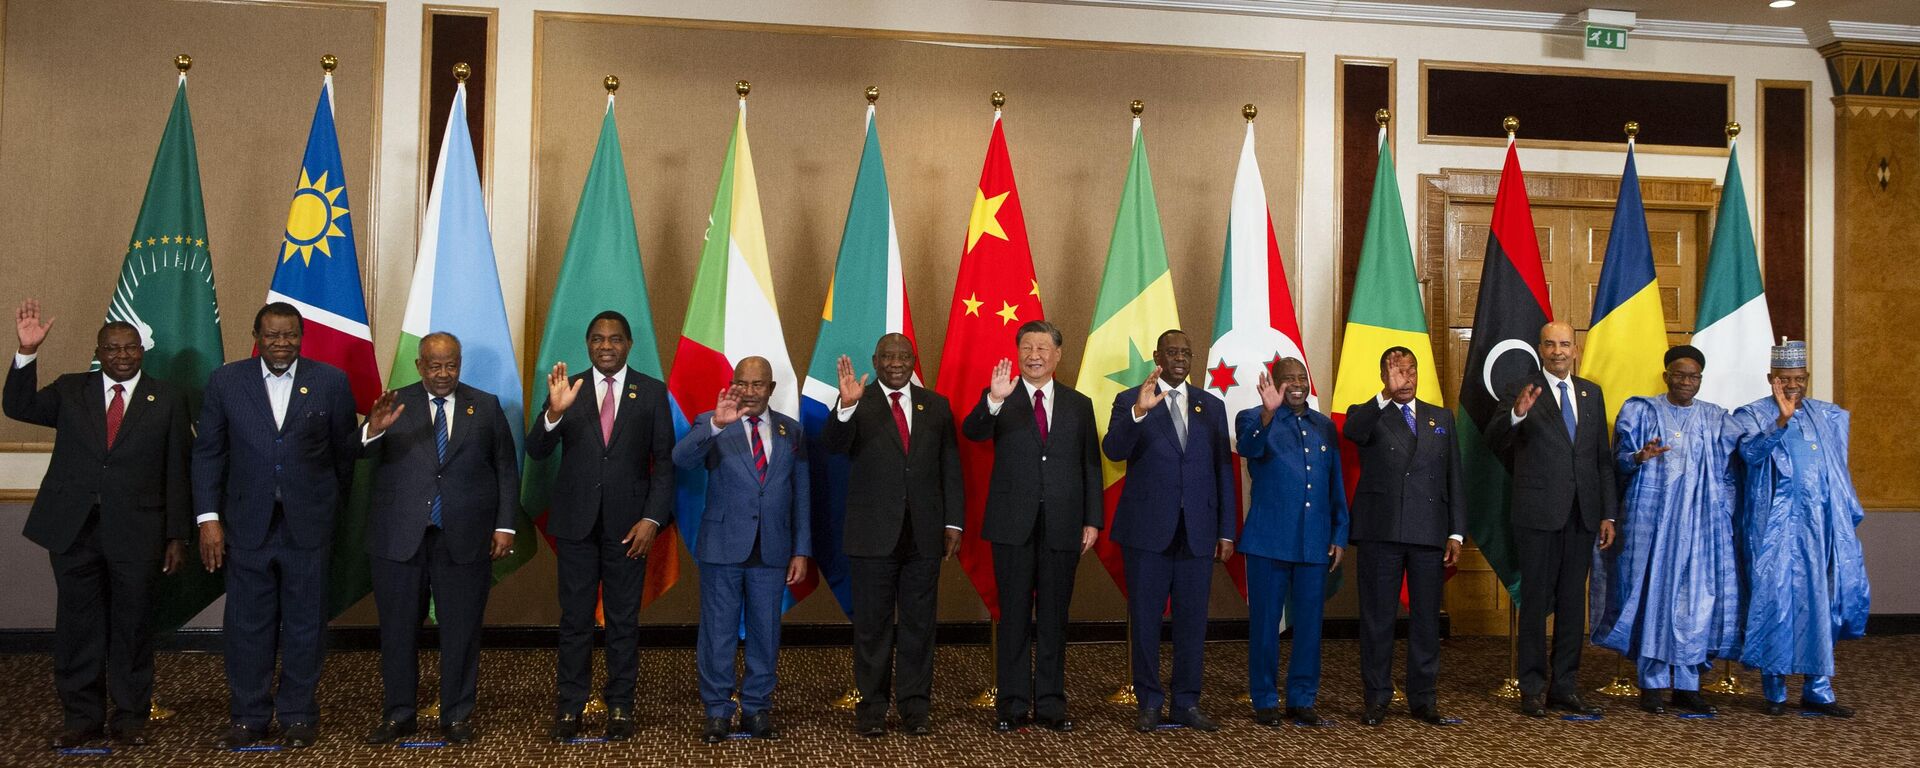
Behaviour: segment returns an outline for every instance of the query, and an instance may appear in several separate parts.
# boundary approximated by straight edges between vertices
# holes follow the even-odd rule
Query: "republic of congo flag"
[[[1180,327],[1165,245],[1139,116],[1133,118],[1132,152],[1086,347],[1075,388],[1092,399],[1098,434],[1104,440],[1114,399],[1121,391],[1142,386],[1155,367],[1151,356],[1160,332]],[[1125,481],[1126,465],[1103,458],[1104,511],[1107,524],[1094,549],[1124,595],[1126,586],[1120,547],[1110,539],[1111,523]]]
[[[1468,531],[1496,574],[1517,601],[1519,573],[1509,520],[1510,474],[1498,457],[1485,446],[1483,427],[1497,415],[1500,397],[1517,387],[1520,381],[1537,373],[1540,366],[1536,350],[1540,328],[1553,318],[1535,230],[1515,146],[1511,138],[1496,196],[1483,265],[1472,337],[1459,391],[1456,425],[1468,504]]]
[[[664,380],[659,355],[614,110],[614,95],[609,95],[595,151],[583,187],[551,299],[533,368],[535,382],[542,382],[555,363],[565,363],[570,374],[590,369],[584,340],[592,318],[605,309],[624,314],[633,330],[627,366],[640,373]],[[521,496],[523,509],[543,532],[550,507],[551,491],[564,450],[558,449],[545,460],[524,459]],[[649,586],[672,582],[679,572],[679,552],[675,536],[663,531],[656,539],[648,559],[646,581]],[[676,438],[687,431],[687,422],[677,407],[671,408]],[[528,429],[542,428],[531,420],[541,418],[536,410],[526,415]]]
[[[516,456],[521,453],[524,432],[522,382],[505,309],[475,156],[468,130],[465,83],[458,86],[450,111],[421,229],[415,267],[393,363],[389,371],[388,387],[393,390],[419,381],[415,363],[421,338],[432,332],[453,333],[462,344],[461,381],[497,396],[514,437]],[[533,557],[538,535],[523,511],[517,523],[514,554],[492,564],[496,580]]]
[[[897,332],[915,338],[903,277],[901,256],[875,117],[875,105],[867,105],[864,143],[832,280],[821,317],[821,325],[801,395],[800,417],[807,434],[811,473],[813,552],[817,568],[804,583],[789,588],[789,598],[796,603],[818,585],[816,575],[825,577],[838,603],[850,617],[852,608],[847,558],[842,546],[849,463],[847,456],[828,453],[820,437],[838,399],[837,359],[846,354],[858,375],[873,375],[871,360],[875,342],[883,335]]]
[[[302,355],[335,366],[347,374],[359,414],[367,414],[381,390],[360,275],[350,199],[336,132],[332,74],[325,75],[291,200],[282,241],[275,253],[276,266],[266,299],[293,304],[303,317]],[[364,544],[371,489],[371,462],[357,461],[354,479],[344,510],[337,517],[329,570],[329,613],[335,617],[372,592],[370,566]]]
[[[719,392],[731,384],[734,364],[751,355],[769,360],[776,385],[768,407],[789,416],[800,412],[797,382],[779,318],[759,198],[746,127],[746,100],[742,98],[717,188],[668,387],[688,421],[713,408]],[[704,507],[706,476],[705,469],[679,470],[676,520],[690,548],[695,544]],[[664,593],[676,580],[675,575],[650,581],[646,590],[649,597]]]
[[[106,320],[125,321],[138,328],[145,351],[143,371],[186,391],[197,414],[201,393],[212,371],[222,364],[224,357],[196,148],[187,96],[186,75],[181,74],[118,279],[106,311]],[[154,597],[155,627],[170,632],[191,620],[224,592],[224,574],[207,572],[199,561],[197,545],[189,541],[184,561],[174,575],[159,578]]]
[[[1022,323],[1045,317],[1012,166],[1003,131],[1000,110],[996,109],[986,154],[971,210],[952,299],[936,388],[950,402],[956,423],[964,419],[981,397],[999,361],[1015,357],[1015,334]],[[965,525],[958,559],[970,582],[995,620],[1000,618],[991,546],[981,535],[994,458],[993,443],[962,439],[959,448],[966,491]]]
[[[1698,305],[1697,329],[1691,341],[1713,366],[1700,383],[1699,398],[1731,409],[1769,394],[1765,374],[1769,373],[1772,327],[1737,158],[1737,139],[1730,146],[1726,175]]]
[[[1232,191],[1228,230],[1214,323],[1215,335],[1208,354],[1205,387],[1214,390],[1225,402],[1230,433],[1236,429],[1235,417],[1241,410],[1261,404],[1257,388],[1259,373],[1272,370],[1282,358],[1307,361],[1280,251],[1275,239],[1255,151],[1254,124],[1248,121]],[[1227,565],[1227,572],[1244,598],[1246,594],[1245,560],[1237,555]],[[1236,485],[1241,483],[1236,449]],[[1317,398],[1310,394],[1309,407],[1317,407]]]
[[[1634,158],[1633,141],[1629,139],[1627,157],[1595,296],[1589,329],[1579,363],[1579,375],[1597,383],[1604,393],[1609,438],[1615,417],[1626,398],[1665,393],[1663,356],[1668,346],[1664,319]]]

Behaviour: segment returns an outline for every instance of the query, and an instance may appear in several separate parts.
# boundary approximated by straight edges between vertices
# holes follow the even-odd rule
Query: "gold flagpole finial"
[[[1502,124],[1503,128],[1510,138],[1517,133],[1520,123],[1519,119],[1514,116],[1508,116],[1503,119]]]
[[[609,95],[613,95],[620,86],[620,80],[616,75],[608,74],[603,79],[603,86]]]
[[[746,80],[738,80],[734,85],[737,95],[743,100],[747,98],[750,93],[752,87],[750,82]]]
[[[179,72],[184,75],[191,68],[193,60],[191,56],[182,52],[174,57],[174,64]]]
[[[864,90],[865,97],[869,104],[875,104],[879,96],[879,88],[876,86],[869,86]]]
[[[1739,122],[1728,122],[1725,126],[1725,133],[1729,139],[1736,139],[1743,130]]]
[[[1387,125],[1391,119],[1391,112],[1385,108],[1380,108],[1375,111],[1373,115],[1377,124],[1383,127]]]
[[[1004,105],[1006,101],[1006,97],[1004,93],[996,90],[990,94],[990,101],[993,107],[997,110],[1001,109]]]
[[[1258,112],[1258,108],[1252,103],[1242,105],[1241,112],[1244,119],[1250,123],[1256,119]]]
[[[339,62],[338,57],[332,54],[324,54],[320,61],[321,67],[326,74],[331,75],[337,69]]]
[[[1144,101],[1136,99],[1130,102],[1129,108],[1133,116],[1137,118],[1143,113],[1145,106]]]
[[[454,65],[452,69],[452,74],[458,83],[465,83],[470,77],[472,70],[470,66],[465,62],[461,62]]]
[[[1640,130],[1640,124],[1636,121],[1627,121],[1624,126],[1624,131],[1627,137],[1631,140],[1636,138]]]

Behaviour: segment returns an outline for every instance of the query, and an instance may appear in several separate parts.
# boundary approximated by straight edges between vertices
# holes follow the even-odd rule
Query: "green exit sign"
[[[1627,47],[1627,30],[1600,26],[1588,25],[1585,32],[1585,48],[1592,49],[1623,50]]]

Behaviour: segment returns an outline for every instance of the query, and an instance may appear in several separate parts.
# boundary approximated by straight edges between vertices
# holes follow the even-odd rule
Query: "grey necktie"
[[[1181,392],[1176,389],[1169,389],[1166,394],[1167,403],[1171,414],[1178,441],[1183,451],[1187,444],[1188,434],[1188,426],[1185,411],[1181,406],[1180,399]]]

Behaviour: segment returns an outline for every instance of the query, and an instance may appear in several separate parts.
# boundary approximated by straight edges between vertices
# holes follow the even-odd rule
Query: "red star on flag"
[[[1216,389],[1224,396],[1229,389],[1237,386],[1235,373],[1238,367],[1227,365],[1223,357],[1216,366],[1209,370],[1209,381],[1208,388]]]

